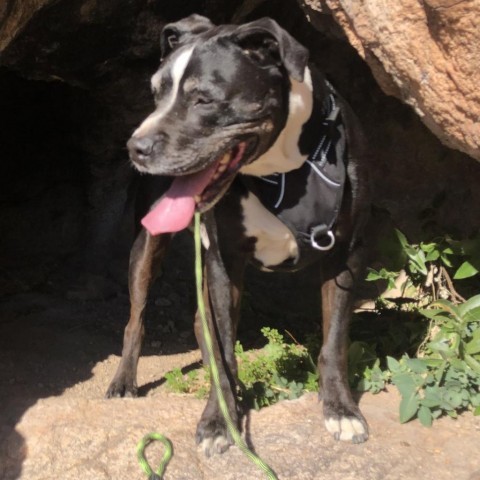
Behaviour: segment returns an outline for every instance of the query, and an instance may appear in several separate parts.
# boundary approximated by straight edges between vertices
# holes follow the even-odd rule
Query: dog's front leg
[[[130,309],[130,319],[125,329],[122,356],[118,369],[106,393],[106,398],[117,397],[131,397],[137,395],[137,383],[136,378],[138,361],[141,349],[144,333],[144,315],[148,292],[151,285],[160,271],[161,261],[171,238],[169,234],[154,236],[150,235],[146,230],[142,229],[135,241],[130,254],[129,277]]]
[[[237,365],[234,350],[241,296],[244,261],[236,259],[229,263],[228,272],[220,252],[217,231],[214,214],[209,212],[205,216],[205,223],[208,235],[208,246],[205,255],[204,299],[209,327],[212,337],[215,361],[219,371],[221,388],[232,419],[238,425],[238,416],[236,400],[237,372]],[[218,398],[212,384],[207,404],[197,427],[196,440],[207,456],[217,453],[223,453],[232,443],[232,439],[227,429],[225,421],[219,407]],[[204,342],[201,321],[197,312],[195,323],[195,331],[202,353],[204,364],[207,365],[209,361]]]
[[[363,269],[363,258],[362,247],[357,247],[349,256],[345,266],[333,274],[328,272],[328,267],[324,270],[325,280],[322,285],[323,344],[319,357],[319,365],[325,424],[328,431],[338,440],[351,441],[359,444],[368,438],[368,428],[367,423],[353,399],[348,384],[347,370],[348,348],[348,328],[353,306],[353,290],[356,282]]]

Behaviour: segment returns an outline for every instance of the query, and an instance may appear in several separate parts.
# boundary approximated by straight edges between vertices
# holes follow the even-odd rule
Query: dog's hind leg
[[[323,272],[326,278],[322,285],[323,344],[319,357],[319,367],[321,382],[321,392],[323,399],[323,409],[326,428],[337,440],[351,441],[359,444],[368,438],[368,426],[356,403],[353,399],[348,385],[347,374],[348,342],[348,328],[353,306],[353,290],[358,277],[363,271],[363,256],[362,247],[358,246],[350,254],[345,265],[332,275],[328,275],[328,270]]]
[[[136,378],[138,361],[141,349],[144,333],[144,314],[149,288],[159,273],[162,260],[171,238],[170,234],[152,236],[146,230],[142,229],[136,239],[132,248],[130,256],[129,277],[130,309],[130,319],[125,329],[122,356],[118,369],[106,393],[106,397],[131,397],[137,395],[137,385]]]
[[[230,260],[226,267],[219,249],[215,222],[213,215],[207,214],[206,222],[209,244],[205,257],[204,299],[209,327],[212,337],[215,361],[219,371],[221,388],[233,422],[238,426],[238,416],[236,398],[237,376],[237,366],[234,349],[240,305],[245,259],[240,257],[233,258],[228,255]],[[225,421],[219,407],[218,399],[215,390],[212,385],[207,404],[197,427],[196,440],[207,456],[217,453],[223,453],[232,443],[232,439],[227,429]],[[209,361],[204,342],[201,321],[197,312],[195,320],[195,331],[202,353],[204,364],[207,365]]]

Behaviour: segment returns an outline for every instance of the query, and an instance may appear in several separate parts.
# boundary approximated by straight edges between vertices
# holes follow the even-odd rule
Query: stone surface
[[[4,466],[2,480],[26,479],[37,480],[63,479],[116,480],[142,478],[135,455],[136,442],[149,431],[160,431],[170,438],[174,446],[174,456],[166,472],[165,480],[241,480],[262,479],[262,475],[237,448],[230,448],[225,454],[207,459],[196,447],[193,439],[196,424],[205,402],[170,394],[159,394],[148,398],[115,400],[52,397],[39,401],[27,411],[16,427],[16,435],[24,440],[23,449],[15,450],[19,438],[7,439],[1,451],[0,461]],[[397,419],[398,397],[390,392],[374,396],[365,394],[359,404],[370,423],[371,437],[365,444],[355,445],[334,441],[325,431],[316,395],[311,394],[294,401],[286,401],[258,412],[250,412],[247,422],[247,437],[257,453],[273,468],[279,479],[292,480],[344,480],[360,478],[364,480],[397,479],[450,480],[454,471],[457,478],[466,480],[480,469],[478,446],[480,439],[480,419],[466,415],[455,421],[443,418],[430,429],[422,427],[416,422],[401,426]],[[147,449],[147,456],[152,464],[161,458],[161,446],[155,445]],[[24,456],[20,475],[11,475],[8,466]]]
[[[50,4],[54,3],[54,0],[27,0],[22,2],[18,2],[14,0],[4,0],[0,6],[0,52],[4,50],[9,44],[23,29],[28,22],[36,15],[38,11]]]
[[[164,480],[248,480],[264,478],[237,448],[230,448],[226,454],[206,459],[194,443],[195,427],[206,401],[170,393],[164,383],[164,373],[176,367],[188,370],[197,364],[200,356],[193,339],[192,328],[177,320],[176,327],[181,329],[169,334],[160,327],[171,316],[178,317],[185,307],[185,300],[176,301],[162,313],[151,311],[147,325],[147,340],[139,365],[140,398],[106,400],[103,395],[118,364],[122,329],[129,309],[123,296],[102,301],[75,301],[31,293],[16,296],[0,305],[0,480],[131,480],[143,478],[135,453],[136,443],[149,431],[158,431],[167,435],[174,444],[174,456]],[[455,421],[448,418],[439,419],[431,428],[422,427],[418,421],[402,425],[398,422],[398,396],[393,390],[377,395],[365,394],[360,399],[360,406],[370,425],[370,438],[365,444],[357,445],[334,441],[324,428],[320,405],[314,393],[293,401],[287,401],[248,415],[244,423],[247,439],[261,457],[271,465],[281,480],[401,480],[451,480],[453,471],[457,480],[474,480],[480,469],[480,418],[467,413]],[[147,456],[153,464],[161,458],[161,447],[155,444],[147,450]],[[153,338],[163,340],[156,347],[151,346]],[[288,330],[295,332],[293,324]]]
[[[305,0],[310,15],[317,16],[331,14],[342,28],[349,41],[369,65],[377,81],[386,93],[395,96],[412,107],[425,124],[444,144],[462,151],[480,161],[480,94],[478,88],[480,80],[480,31],[477,20],[480,15],[480,3],[475,0],[458,1],[454,0],[403,0],[392,3],[373,0]]]

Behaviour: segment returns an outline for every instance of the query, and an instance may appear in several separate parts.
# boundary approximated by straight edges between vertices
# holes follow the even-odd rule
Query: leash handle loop
[[[164,435],[154,432],[152,432],[144,436],[137,445],[137,457],[141,467],[150,480],[162,480],[165,469],[171,458],[173,450],[171,442]],[[156,471],[153,471],[145,456],[145,450],[148,445],[155,441],[159,441],[163,443],[165,447],[163,457]]]

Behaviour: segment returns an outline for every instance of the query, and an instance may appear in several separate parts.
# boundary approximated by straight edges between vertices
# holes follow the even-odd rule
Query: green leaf
[[[408,396],[402,396],[402,399],[400,403],[400,422],[404,423],[408,421],[413,418],[419,409],[419,400],[418,396],[415,392],[411,392]]]
[[[469,278],[477,274],[478,272],[477,268],[469,262],[465,260],[462,264],[457,270],[455,273],[453,278],[457,280],[462,279]]]
[[[441,257],[442,262],[443,262],[447,267],[452,268],[452,264],[450,260],[447,256],[442,254]]]
[[[438,254],[438,248],[437,243],[434,242],[426,244],[422,242],[420,245],[420,248],[426,253],[437,252]]]
[[[386,359],[387,361],[387,365],[390,370],[395,373],[401,369],[400,363],[394,358],[389,356],[388,355]]]
[[[420,421],[424,426],[429,427],[432,425],[433,418],[430,409],[427,407],[422,405],[419,409],[417,415]]]
[[[418,251],[411,247],[406,248],[406,252],[410,259],[410,260],[414,267],[414,270],[417,270],[426,276],[428,272],[426,264],[426,260],[424,252],[420,250]]]
[[[431,351],[441,353],[445,353],[449,352],[450,348],[448,344],[443,341],[433,341],[435,342],[431,342],[427,343],[427,346]]]
[[[398,239],[400,243],[404,248],[409,246],[409,244],[406,237],[400,230],[396,229],[395,228],[395,232]]]
[[[426,257],[426,261],[430,261],[429,262],[435,261],[440,257],[440,253],[437,251],[434,251],[427,253]]]
[[[465,357],[465,361],[469,366],[472,370],[473,370],[478,374],[480,374],[480,362],[475,359],[474,357],[469,354],[466,354]]]
[[[417,386],[411,373],[406,372],[404,373],[400,373],[392,376],[392,382],[398,389],[403,397],[408,397],[416,393]]]
[[[480,353],[480,329],[474,332],[472,338],[465,346],[465,352],[471,355],[475,354]]]
[[[480,294],[479,294],[472,297],[458,307],[458,312],[461,317],[465,317],[467,316],[474,318],[476,314],[480,313]],[[480,320],[480,316],[478,316],[479,321]]]
[[[425,373],[428,371],[428,367],[426,361],[427,360],[421,359],[416,358],[412,359],[409,358],[405,360],[405,362],[408,368],[409,368],[414,372],[420,374]]]
[[[473,416],[480,416],[480,406],[477,406],[475,409],[473,414],[475,415]]]
[[[418,309],[418,312],[423,316],[429,319],[434,319],[437,324],[442,322],[444,323],[450,320],[452,318],[446,314],[444,310],[440,309],[433,308],[429,308],[427,309]]]
[[[460,393],[454,390],[448,390],[443,397],[445,404],[441,406],[449,407],[453,410],[459,408],[462,403],[462,397]]]
[[[460,322],[462,319],[462,315],[460,311],[460,307],[455,306],[453,303],[447,300],[440,299],[435,301],[431,303],[430,307],[434,308],[438,308],[442,310],[451,314],[456,320]],[[480,295],[477,296],[480,297]]]
[[[379,280],[384,278],[379,272],[373,269],[369,268],[368,269],[368,273],[366,277],[366,281],[374,281]]]
[[[438,407],[441,403],[441,399],[439,395],[438,394],[437,389],[438,388],[434,387],[430,389],[425,391],[425,396],[421,401],[421,405],[424,406],[430,410],[431,409],[435,407]]]
[[[442,359],[434,358],[430,358],[426,357],[425,360],[425,361],[428,366],[436,369],[440,367],[444,362],[444,360]]]

